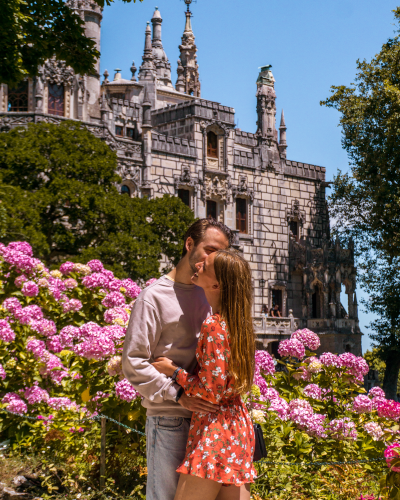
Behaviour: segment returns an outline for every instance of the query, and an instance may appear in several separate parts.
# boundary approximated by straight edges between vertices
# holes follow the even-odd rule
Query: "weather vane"
[[[191,4],[193,0],[185,0],[184,1],[187,6],[187,12],[190,12],[190,4]],[[195,1],[197,0],[194,0]]]

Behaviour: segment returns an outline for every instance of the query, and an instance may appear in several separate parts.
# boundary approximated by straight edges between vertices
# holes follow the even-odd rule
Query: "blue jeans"
[[[146,421],[147,453],[147,472],[148,470],[146,493],[146,500],[173,500],[176,492],[179,476],[176,470],[183,460],[185,456],[186,447],[191,419],[180,417],[169,417],[149,416]]]

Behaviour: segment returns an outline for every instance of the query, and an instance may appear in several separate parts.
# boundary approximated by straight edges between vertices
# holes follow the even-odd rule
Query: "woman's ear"
[[[219,290],[220,288],[220,287],[219,283],[214,283],[216,284],[212,285],[212,289],[215,290]]]

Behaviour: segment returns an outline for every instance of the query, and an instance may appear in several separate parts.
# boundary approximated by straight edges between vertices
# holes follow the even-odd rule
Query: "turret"
[[[187,6],[185,29],[182,38],[182,43],[179,47],[180,51],[180,60],[183,71],[184,92],[187,94],[200,97],[200,85],[198,67],[196,54],[197,50],[191,24],[191,18],[192,14],[189,8],[192,0],[184,0]],[[178,64],[178,79],[176,85],[176,90],[182,89],[182,76],[181,69]]]
[[[284,112],[282,109],[280,125],[279,129],[280,133],[279,138],[279,150],[281,157],[287,158],[286,157],[286,152],[287,148],[286,135],[287,128],[285,123]]]
[[[157,78],[163,86],[168,86],[173,88],[171,80],[171,67],[165,52],[163,48],[161,34],[162,18],[157,6],[152,19],[153,30],[152,47],[153,54],[153,58],[157,73]]]
[[[257,114],[258,118],[257,125],[257,135],[263,138],[270,138],[277,139],[276,122],[276,107],[275,103],[276,97],[274,86],[275,80],[271,71],[272,65],[262,66],[257,81],[257,91],[256,95],[257,99]]]
[[[142,59],[143,61],[140,67],[139,72],[139,81],[154,81],[156,73],[153,57],[151,34],[150,22],[147,22],[147,26],[145,32],[145,42],[144,51]]]

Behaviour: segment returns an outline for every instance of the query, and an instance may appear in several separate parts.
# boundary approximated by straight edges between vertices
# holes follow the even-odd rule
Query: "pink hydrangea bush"
[[[66,262],[58,269],[50,270],[39,260],[34,258],[31,246],[25,242],[16,242],[0,246],[0,409],[19,414],[41,415],[46,423],[41,429],[46,432],[50,430],[53,422],[62,415],[72,419],[82,414],[93,415],[99,408],[112,417],[118,407],[118,418],[127,420],[130,409],[140,407],[140,397],[127,381],[118,385],[122,376],[121,365],[114,360],[120,359],[128,320],[134,302],[142,289],[137,283],[130,279],[119,279],[98,260],[93,260],[85,264]],[[8,437],[15,438],[12,416],[6,416]]]

